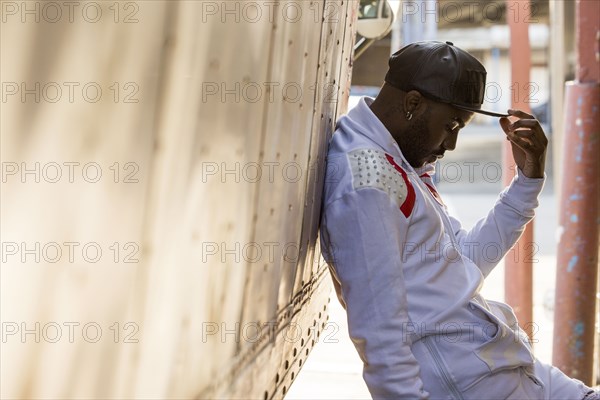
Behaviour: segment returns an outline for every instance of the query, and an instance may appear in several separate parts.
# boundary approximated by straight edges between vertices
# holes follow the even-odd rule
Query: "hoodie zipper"
[[[432,343],[430,343],[430,338],[426,336],[421,339],[431,355],[436,365],[436,367],[443,380],[445,385],[448,389],[454,399],[463,400],[462,394],[460,392],[449,375],[448,371],[436,346]],[[450,240],[458,253],[462,257],[455,235],[448,217],[438,202],[430,191],[426,186],[412,166],[410,166],[411,170],[411,175],[416,176],[416,180],[421,190],[427,192],[432,199],[435,206],[442,217],[444,227],[448,233]],[[409,165],[404,158],[397,145],[396,144],[397,151],[401,154],[401,158],[405,164]]]
[[[449,375],[447,369],[443,363],[442,358],[434,344],[429,342],[431,337],[427,336],[421,339],[427,348],[433,359],[436,365],[437,369],[443,380],[447,389],[449,390],[451,394],[454,399],[463,400],[463,398],[460,392],[455,385],[453,381]]]

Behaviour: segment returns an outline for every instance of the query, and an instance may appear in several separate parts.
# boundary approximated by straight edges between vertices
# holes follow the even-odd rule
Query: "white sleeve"
[[[534,179],[526,177],[519,169],[510,185],[501,192],[497,201],[486,217],[480,219],[470,231],[464,230],[457,219],[450,216],[452,226],[461,248],[462,254],[472,260],[480,269],[486,277],[493,269],[504,255],[511,249],[522,234],[526,225],[535,215],[534,211],[538,204],[538,196],[543,188],[545,178]]]
[[[411,352],[411,342],[406,330],[409,319],[407,307],[407,297],[402,265],[402,247],[408,228],[408,220],[386,193],[379,189],[368,187],[351,192],[325,206],[321,228],[322,242],[327,249],[328,261],[341,285],[341,294],[346,306],[350,336],[364,364],[363,376],[373,399],[426,399],[429,395],[423,389],[418,362]]]

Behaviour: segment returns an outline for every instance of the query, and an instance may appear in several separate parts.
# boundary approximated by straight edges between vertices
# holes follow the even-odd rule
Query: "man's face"
[[[418,117],[410,121],[408,128],[398,134],[396,138],[403,154],[409,163],[415,168],[421,167],[427,163],[431,163],[442,157],[446,151],[455,150],[458,132],[472,120],[474,113],[458,109],[450,105],[427,100],[427,109]]]

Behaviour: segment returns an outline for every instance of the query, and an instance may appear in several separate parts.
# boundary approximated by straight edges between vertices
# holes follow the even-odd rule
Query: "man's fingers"
[[[513,135],[509,135],[509,140],[514,144],[526,152],[531,152],[532,147],[534,147],[534,144],[529,140]]]
[[[520,110],[510,109],[509,108],[508,113],[509,115],[521,118],[530,119],[534,119],[536,118],[532,115],[524,112]]]
[[[534,133],[530,130],[521,130],[513,132],[512,133],[512,134],[522,139],[528,140],[532,142],[538,142],[538,141]]]
[[[510,132],[516,134],[520,136],[529,138],[533,141],[540,145],[546,145],[548,141],[542,128],[539,123],[536,119],[520,119],[511,124],[509,127]]]
[[[538,130],[542,131],[538,121],[535,119],[521,119],[516,121],[509,126],[509,129],[514,131],[520,128],[538,129]]]
[[[499,119],[499,122],[504,131],[508,131],[511,124],[509,119],[505,117],[503,117]]]

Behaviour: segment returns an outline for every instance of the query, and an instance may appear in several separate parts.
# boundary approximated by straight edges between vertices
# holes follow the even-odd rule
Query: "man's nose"
[[[457,141],[457,133],[459,132],[453,132],[452,134],[448,135],[443,143],[445,149],[451,151],[455,149]]]

